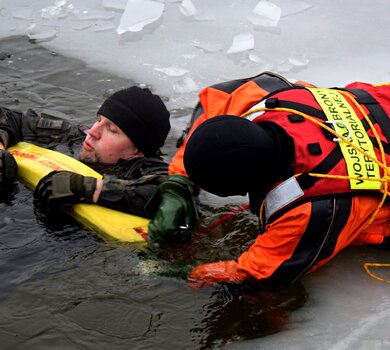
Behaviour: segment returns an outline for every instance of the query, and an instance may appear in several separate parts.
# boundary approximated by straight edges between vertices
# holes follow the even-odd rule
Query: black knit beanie
[[[116,92],[104,101],[97,113],[104,116],[116,124],[146,156],[154,156],[157,152],[164,144],[170,129],[170,122],[169,120],[170,114],[160,97],[151,93],[150,89],[133,86]]]
[[[219,196],[245,195],[252,191],[261,192],[267,187],[274,172],[275,164],[275,146],[273,138],[260,126],[240,117],[224,115],[212,118],[204,122],[194,131],[187,144],[184,155],[184,165],[190,179],[201,188]]]

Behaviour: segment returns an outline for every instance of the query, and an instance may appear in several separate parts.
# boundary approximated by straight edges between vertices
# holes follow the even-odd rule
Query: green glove
[[[172,175],[164,182],[160,186],[158,190],[146,206],[145,210],[151,213],[156,213],[149,224],[148,233],[148,242],[153,243],[161,242],[180,243],[185,242],[189,240],[191,236],[191,231],[197,222],[198,216],[198,210],[196,200],[196,193],[195,186],[191,180],[187,177],[182,175]]]
[[[0,192],[6,190],[8,186],[12,184],[15,181],[17,173],[17,164],[14,158],[8,151],[4,150],[0,150]]]
[[[69,171],[53,171],[40,180],[34,192],[34,198],[38,200],[43,205],[49,207],[53,205],[55,206],[64,205],[70,205],[76,203],[92,203],[92,199],[96,188],[96,178],[83,176]]]

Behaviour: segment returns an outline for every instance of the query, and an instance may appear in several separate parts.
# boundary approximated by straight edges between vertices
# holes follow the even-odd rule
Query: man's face
[[[97,120],[89,131],[87,136],[83,144],[82,149],[79,155],[80,160],[87,163],[116,164],[121,159],[127,160],[139,156],[143,156],[143,155],[129,138],[123,132],[117,125],[102,115],[98,115]]]

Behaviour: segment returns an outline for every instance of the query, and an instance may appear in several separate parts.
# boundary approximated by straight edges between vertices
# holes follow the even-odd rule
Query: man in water
[[[78,159],[103,174],[103,179],[97,179],[80,175],[69,171],[53,171],[40,181],[34,193],[35,198],[42,204],[49,207],[79,203],[96,203],[103,206],[145,217],[149,216],[144,207],[159,185],[167,178],[167,165],[161,157],[160,149],[164,144],[170,128],[169,113],[160,97],[151,93],[150,89],[133,86],[116,92],[104,101],[97,113],[97,120],[89,130],[86,137],[80,127],[72,125],[66,121],[43,113],[39,114],[31,109],[24,114],[10,109],[0,107],[0,193],[7,190],[16,179],[17,165],[13,157],[6,149],[20,141],[26,141],[48,146],[63,143],[70,144],[84,140]]]

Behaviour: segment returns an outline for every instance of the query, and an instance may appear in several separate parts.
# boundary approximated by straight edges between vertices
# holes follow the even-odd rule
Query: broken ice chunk
[[[34,43],[46,41],[49,41],[55,38],[57,34],[56,30],[52,28],[41,26],[36,26],[36,24],[33,24],[27,28],[27,35],[30,41]]]
[[[197,12],[197,13],[194,17],[195,20],[197,21],[204,22],[209,21],[213,21],[215,19],[213,15],[214,14],[212,14],[205,12]]]
[[[65,17],[67,14],[68,10],[69,10],[73,9],[73,5],[71,5],[67,7],[65,7],[67,1],[65,0],[60,0],[56,1],[54,6],[50,6],[41,10],[41,14],[42,18],[48,19],[52,18]]]
[[[82,20],[110,20],[114,18],[115,16],[114,14],[103,10],[102,11],[96,10],[91,11],[87,10],[83,11],[78,14],[78,18]]]
[[[284,74],[288,73],[292,71],[294,67],[290,62],[286,61],[281,61],[276,68],[276,71],[279,73]]]
[[[221,43],[203,42],[197,41],[197,40],[193,42],[193,46],[194,46],[200,49],[204,52],[206,53],[210,53],[217,52],[222,50],[223,46]]]
[[[82,23],[77,23],[72,26],[73,29],[77,31],[82,31],[87,29],[93,26],[93,23],[89,23],[86,22]]]
[[[30,8],[20,8],[12,10],[12,14],[13,18],[18,19],[26,20],[30,20],[33,19],[33,10]]]
[[[304,67],[308,65],[309,61],[306,56],[307,55],[296,53],[298,52],[294,52],[289,56],[288,61],[289,63],[297,67]]]
[[[188,77],[184,77],[183,79],[177,82],[173,85],[173,90],[178,93],[189,93],[194,92],[199,90],[199,87],[193,79]]]
[[[241,52],[253,49],[254,47],[254,35],[248,32],[246,33],[242,33],[237,35],[233,38],[233,42],[231,46],[227,51],[227,54],[229,54]]]
[[[281,16],[281,8],[270,2],[262,0],[256,6],[252,11],[252,13],[247,16],[247,20],[251,23],[256,26],[269,27],[275,27],[277,26]]]
[[[259,56],[255,54],[251,53],[248,56],[249,60],[256,63],[262,63],[264,62],[262,58]]]
[[[163,73],[169,76],[173,77],[182,76],[187,73],[188,73],[188,70],[178,67],[166,67],[164,68],[155,68],[155,70]]]
[[[314,6],[310,4],[302,1],[295,0],[292,2],[283,2],[282,6],[283,6],[282,18],[283,17],[284,17],[296,14],[307,10],[313,7],[311,6]]]
[[[158,20],[162,15],[164,8],[164,3],[157,2],[148,0],[128,0],[125,10],[120,20],[120,23],[117,29],[117,33],[120,35],[126,32],[138,32],[142,30],[145,26]]]
[[[118,10],[125,10],[127,2],[127,0],[103,0],[102,3],[103,7],[107,9]]]
[[[115,26],[111,23],[105,23],[97,24],[97,22],[94,26],[93,30],[96,32],[102,32],[111,31],[115,29]]]
[[[191,0],[183,0],[179,8],[183,15],[188,17],[190,16],[194,16],[197,14],[197,10]]]

